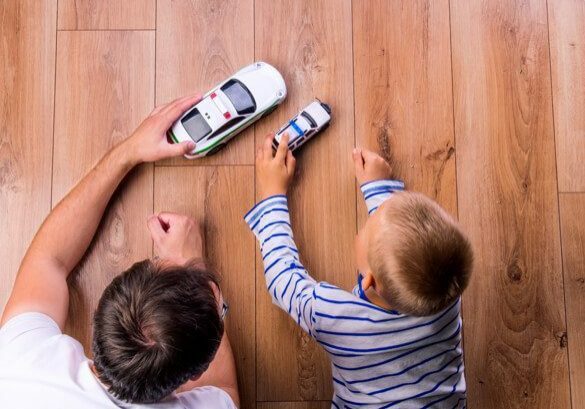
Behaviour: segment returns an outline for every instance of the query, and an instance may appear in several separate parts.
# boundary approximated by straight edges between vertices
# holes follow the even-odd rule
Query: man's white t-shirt
[[[93,374],[90,361],[85,355],[82,345],[72,337],[62,334],[57,324],[48,316],[44,314],[31,312],[18,315],[9,320],[0,330],[0,408],[42,409],[47,408],[65,409],[94,408],[133,408],[182,409],[187,408],[210,409],[235,409],[235,405],[227,393],[218,388],[209,386],[194,389],[190,391],[172,395],[159,403],[146,405],[123,403],[111,396]]]

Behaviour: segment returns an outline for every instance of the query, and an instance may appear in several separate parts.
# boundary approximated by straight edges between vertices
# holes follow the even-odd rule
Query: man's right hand
[[[159,106],[153,110],[149,116],[142,122],[132,135],[123,142],[124,147],[123,151],[128,155],[132,164],[135,165],[142,162],[152,162],[186,154],[192,151],[195,147],[195,143],[191,141],[174,144],[167,141],[167,131],[186,111],[201,100],[201,95],[198,94],[177,99],[167,104]]]
[[[193,219],[187,216],[173,213],[164,213],[151,215],[148,219],[147,222],[154,244],[154,250],[156,255],[160,258],[177,265],[183,265],[193,259],[204,258],[204,242],[202,228],[200,224]]]

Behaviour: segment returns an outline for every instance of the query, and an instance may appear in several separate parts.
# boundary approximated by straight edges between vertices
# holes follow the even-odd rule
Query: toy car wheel
[[[212,155],[215,154],[223,149],[226,145],[226,143],[225,143],[218,145],[210,150],[208,153],[208,155]]]
[[[266,117],[267,116],[273,112],[277,107],[277,105],[274,106],[266,111],[261,117],[262,118]]]

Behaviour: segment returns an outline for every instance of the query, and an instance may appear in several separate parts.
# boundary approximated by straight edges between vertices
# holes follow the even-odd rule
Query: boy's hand
[[[149,229],[154,243],[155,254],[162,259],[170,262],[176,265],[184,265],[190,260],[197,258],[203,259],[204,255],[204,243],[201,225],[191,218],[187,216],[173,213],[161,213],[157,215],[152,215],[148,218],[147,223]]]
[[[361,185],[368,182],[378,180],[390,179],[392,175],[392,170],[389,164],[379,155],[369,150],[361,148],[353,148],[352,157],[354,162],[357,182]]]
[[[168,142],[166,133],[175,121],[187,110],[200,101],[201,95],[194,95],[181,98],[167,104],[156,107],[151,113],[139,126],[130,137],[123,142],[124,147],[134,165],[143,162],[151,162],[177,156],[183,155],[192,151],[195,147],[195,143],[191,141],[174,144]]]
[[[295,165],[295,159],[288,147],[289,138],[288,134],[284,134],[281,140],[276,154],[273,156],[272,142],[275,134],[271,133],[266,136],[262,146],[258,149],[256,157],[256,172],[258,185],[258,189],[261,200],[271,196],[286,193],[294,175]]]

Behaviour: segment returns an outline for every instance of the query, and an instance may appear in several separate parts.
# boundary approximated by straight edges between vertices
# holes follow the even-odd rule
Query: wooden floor
[[[243,408],[276,409],[326,408],[333,391],[325,354],[271,303],[265,289],[255,240],[241,219],[255,199],[254,150],[265,133],[274,129],[315,96],[332,104],[335,119],[329,130],[299,153],[297,180],[291,194],[293,225],[304,262],[315,277],[349,287],[355,280],[352,249],[355,232],[365,219],[364,205],[356,190],[348,153],[355,144],[376,149],[388,158],[410,189],[425,192],[457,215],[475,245],[476,270],[463,302],[466,375],[470,408],[581,408],[585,399],[585,47],[585,0],[114,0],[2,0],[0,10],[0,307],[6,302],[20,260],[36,229],[50,210],[108,148],[128,135],[154,106],[195,91],[203,91],[255,59],[272,63],[284,74],[290,95],[275,113],[241,135],[220,154],[200,161],[173,160],[137,168],[122,186],[109,209],[98,236],[73,279],[69,333],[89,346],[91,316],[102,290],[114,276],[136,260],[151,256],[152,246],[145,223],[147,215],[160,210],[184,212],[205,220],[209,259],[221,273],[231,309],[227,327],[236,353]]]

